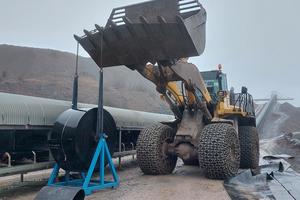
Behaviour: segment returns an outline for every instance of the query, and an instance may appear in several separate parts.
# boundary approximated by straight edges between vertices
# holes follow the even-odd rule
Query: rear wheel
[[[175,136],[175,132],[171,127],[162,124],[158,124],[151,127],[143,129],[140,134],[138,138],[136,150],[137,150],[137,160],[140,167],[144,174],[155,175],[169,174],[172,173],[176,165],[177,157],[169,154],[168,155],[167,150],[168,144],[173,142]]]
[[[259,140],[258,131],[256,127],[246,126],[240,126],[239,129],[239,136],[241,151],[241,156],[240,167],[243,168],[249,168],[254,169],[258,167],[259,163]]]
[[[240,149],[239,142],[237,134],[235,130],[232,125],[221,123],[214,124],[210,124],[205,127],[200,135],[198,146],[198,150],[199,162],[200,167],[204,169],[205,173],[208,178],[219,179],[224,179],[236,175],[238,171],[240,162]]]

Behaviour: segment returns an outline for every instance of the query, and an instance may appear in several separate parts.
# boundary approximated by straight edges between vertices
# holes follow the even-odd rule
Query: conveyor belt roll
[[[93,109],[78,110],[74,110],[70,109],[62,113],[58,118],[53,128],[49,141],[49,147],[52,154],[55,160],[64,170],[77,171],[87,171],[91,162],[97,144],[98,138],[96,133],[97,113],[97,108],[91,108]],[[104,109],[104,132],[107,136],[107,143],[109,147],[111,154],[113,154],[113,150],[117,139],[116,125],[114,120],[112,116]]]

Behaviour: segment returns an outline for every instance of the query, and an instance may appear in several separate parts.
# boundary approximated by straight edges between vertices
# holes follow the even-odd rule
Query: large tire
[[[138,164],[144,174],[151,175],[163,175],[172,173],[176,165],[177,157],[167,154],[166,149],[166,145],[173,142],[175,135],[175,131],[170,127],[166,125],[161,124],[157,124],[153,126],[145,129],[139,134],[136,147],[137,153],[137,158]]]
[[[255,169],[258,167],[259,163],[259,140],[258,131],[256,127],[246,126],[240,126],[239,129],[239,139],[240,141],[241,153],[240,168],[247,168]]]
[[[224,179],[236,175],[238,171],[240,162],[240,147],[238,138],[237,134],[235,130],[232,125],[221,123],[214,124],[210,124],[204,127],[201,134],[200,134],[198,146],[199,164],[201,168],[205,170],[205,174],[208,178],[217,179]]]

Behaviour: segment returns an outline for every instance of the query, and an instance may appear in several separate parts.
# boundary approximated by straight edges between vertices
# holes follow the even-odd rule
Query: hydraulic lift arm
[[[195,65],[187,62],[187,59],[180,59],[173,64],[160,63],[156,65],[149,63],[145,66],[130,66],[131,69],[135,69],[142,75],[147,79],[154,83],[158,92],[159,92],[170,106],[175,115],[178,119],[182,119],[182,111],[184,110],[184,106],[187,106],[191,108],[198,106],[198,107],[204,103],[210,104],[212,100],[203,80],[201,74]],[[204,111],[205,116],[209,119],[213,118],[206,108]],[[181,82],[182,88],[178,86],[177,82]]]

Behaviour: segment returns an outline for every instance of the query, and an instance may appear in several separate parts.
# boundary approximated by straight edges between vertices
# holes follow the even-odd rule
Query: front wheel
[[[175,133],[174,129],[169,126],[161,124],[157,124],[153,126],[142,130],[138,138],[136,150],[137,150],[137,158],[138,164],[144,174],[151,175],[161,175],[168,174],[172,173],[176,165],[177,157],[167,153],[168,144],[174,142]]]
[[[210,124],[205,127],[200,135],[198,146],[198,150],[199,162],[200,167],[204,169],[205,173],[208,178],[217,179],[224,179],[236,175],[238,171],[240,162],[240,149],[239,140],[237,134],[235,130],[231,125],[223,123],[218,123],[214,124]]]

